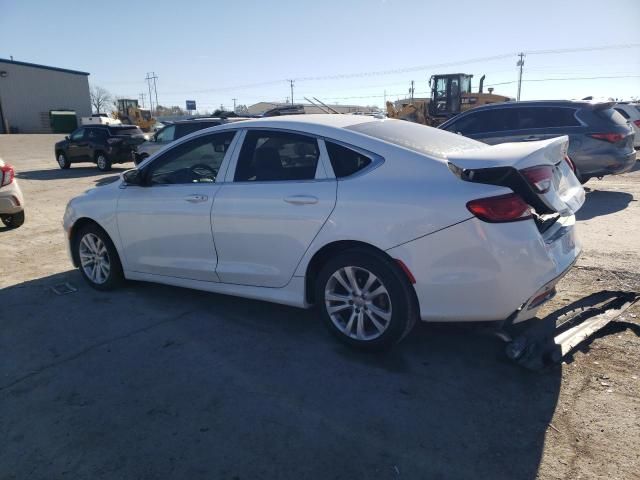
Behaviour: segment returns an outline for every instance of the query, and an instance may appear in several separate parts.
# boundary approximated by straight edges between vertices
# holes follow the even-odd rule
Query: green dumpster
[[[67,110],[51,110],[49,113],[50,123],[53,133],[69,133],[73,131],[77,128],[77,117],[75,111]]]

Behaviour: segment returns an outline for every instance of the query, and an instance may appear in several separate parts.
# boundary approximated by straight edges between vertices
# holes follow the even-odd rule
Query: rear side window
[[[616,111],[620,114],[626,119],[629,119],[630,117],[627,112],[626,113],[623,109],[617,108],[615,108],[615,112]]]
[[[325,140],[325,143],[336,178],[340,178],[349,176],[367,167],[372,162],[371,158],[346,147]]]
[[[110,130],[111,135],[124,135],[128,136],[141,134],[143,133],[141,129],[139,127],[135,126],[130,126],[132,127],[121,127],[117,128],[109,127],[109,132]]]
[[[315,178],[319,154],[318,142],[315,138],[293,133],[255,130],[247,132],[238,160],[234,181],[238,182],[255,181],[288,181],[310,180]]]
[[[106,129],[97,129],[93,128],[95,129],[87,129],[87,137],[90,141],[97,142],[103,141],[106,139],[107,135]]]
[[[580,122],[576,119],[575,115],[576,109],[572,108],[554,107],[525,107],[515,109],[517,114],[516,123],[513,128],[520,130],[547,128],[568,127],[581,126]]]
[[[595,110],[596,115],[603,119],[614,123],[618,125],[627,125],[627,120],[619,112],[612,108],[600,110]]]

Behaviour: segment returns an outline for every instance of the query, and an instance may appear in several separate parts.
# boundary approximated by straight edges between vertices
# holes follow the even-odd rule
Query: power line
[[[615,76],[606,76],[584,77],[575,77],[553,78],[529,79],[522,80],[522,82],[532,82],[555,81],[585,80],[609,79],[630,78],[640,78],[640,75],[617,75]],[[497,83],[486,85],[487,86],[495,86],[513,84],[518,82],[517,80],[515,81],[510,81]]]
[[[374,76],[380,76],[419,71],[424,71],[436,69],[510,58],[518,54],[514,52],[502,54],[468,59],[458,61],[433,64],[428,64],[385,70],[314,76],[299,77],[294,79],[284,79],[261,82],[257,83],[197,90],[176,92],[167,92],[167,94],[208,93],[219,92],[231,90],[239,90],[279,84],[286,82],[291,83],[292,81],[305,82],[328,80],[336,80]],[[631,43],[627,44],[623,44],[572,48],[541,50],[527,50],[520,52],[526,55],[562,54],[566,53],[594,51],[617,49],[624,49],[640,47],[640,43]]]

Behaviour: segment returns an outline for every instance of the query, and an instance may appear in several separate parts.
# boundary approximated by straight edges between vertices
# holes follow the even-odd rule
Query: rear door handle
[[[317,204],[319,200],[317,197],[308,195],[292,195],[284,198],[285,202],[296,205],[313,204]]]
[[[208,200],[208,196],[199,194],[195,194],[184,197],[185,201],[192,203],[200,203],[205,202]]]

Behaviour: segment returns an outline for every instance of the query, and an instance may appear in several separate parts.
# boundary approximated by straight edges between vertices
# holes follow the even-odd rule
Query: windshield
[[[346,128],[420,153],[443,158],[450,153],[480,148],[483,144],[477,141],[445,131],[406,121],[392,120],[383,120],[356,124]]]

